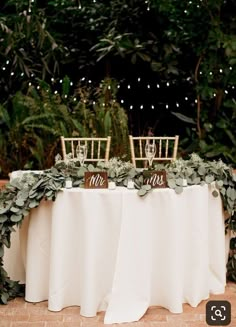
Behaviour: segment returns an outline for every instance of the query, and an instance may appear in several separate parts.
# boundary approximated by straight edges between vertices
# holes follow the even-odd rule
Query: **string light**
[[[128,84],[127,88],[130,89],[132,87]]]
[[[168,81],[166,84],[166,85],[168,88],[170,84],[169,83]]]
[[[142,81],[141,80],[140,76],[139,78],[138,76],[138,82]]]
[[[6,63],[7,66],[9,64],[9,60],[7,60]]]
[[[166,103],[166,109],[170,108],[169,107],[168,103],[167,105]]]
[[[59,92],[56,90],[55,89],[54,94],[57,94]]]
[[[221,69],[218,70],[220,71],[218,72],[223,73],[223,70]]]
[[[140,105],[140,109],[143,109],[143,105]]]
[[[147,88],[150,89],[150,84],[149,85],[148,83]]]
[[[179,103],[176,103],[176,107],[179,107]]]
[[[73,99],[75,102],[77,100],[75,96]]]
[[[156,107],[153,105],[151,105],[151,108],[154,109]]]
[[[108,87],[109,91],[111,88],[111,86],[109,84]]]
[[[133,105],[130,105],[129,109],[130,107],[131,111],[133,109]]]
[[[157,84],[157,88],[160,88],[160,86],[161,85]]]
[[[120,102],[123,104],[124,102],[124,100],[122,98]]]
[[[188,101],[188,97],[185,97],[185,100]]]

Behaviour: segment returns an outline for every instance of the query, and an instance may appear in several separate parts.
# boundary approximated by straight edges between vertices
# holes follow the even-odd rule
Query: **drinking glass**
[[[148,160],[150,168],[152,165],[152,163],[156,153],[156,146],[154,140],[152,143],[148,142],[146,143],[145,148],[145,154]]]
[[[79,161],[81,166],[83,166],[85,160],[87,156],[87,148],[86,144],[78,144],[76,148],[76,154],[77,158]]]

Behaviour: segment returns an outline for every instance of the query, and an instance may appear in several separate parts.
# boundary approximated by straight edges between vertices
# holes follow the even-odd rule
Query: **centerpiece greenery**
[[[108,163],[100,162],[95,166],[91,164],[80,166],[78,160],[68,160],[64,161],[57,155],[55,164],[51,169],[45,170],[40,173],[29,172],[25,173],[23,172],[17,177],[12,179],[0,193],[0,303],[6,304],[11,299],[17,296],[23,296],[24,292],[24,286],[15,281],[11,281],[3,267],[4,246],[9,248],[11,244],[10,240],[11,232],[15,231],[14,226],[20,226],[26,216],[29,215],[31,209],[37,207],[42,200],[55,201],[58,192],[65,186],[65,182],[67,178],[71,178],[73,187],[84,187],[84,173],[87,171],[107,171],[108,175],[108,179],[115,182],[117,186],[127,186],[128,180],[133,179],[138,196],[146,196],[151,190],[150,185],[145,185],[143,170],[137,169],[129,162],[125,162],[118,158],[111,158]],[[165,170],[167,174],[167,183],[168,187],[174,189],[177,194],[183,193],[184,187],[183,180],[187,180],[187,185],[195,185],[214,184],[212,195],[216,197],[220,195],[222,199],[223,206],[226,216],[225,224],[226,229],[236,233],[236,174],[233,173],[233,169],[225,164],[221,161],[205,161],[195,154],[192,154],[188,160],[179,159],[171,163],[165,164],[157,164],[151,169],[156,170]],[[236,258],[234,246],[235,242],[231,241],[231,250],[227,267],[228,271],[227,275],[229,279],[236,281]]]

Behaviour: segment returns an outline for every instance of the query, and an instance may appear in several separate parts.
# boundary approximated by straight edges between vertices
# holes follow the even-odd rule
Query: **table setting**
[[[6,271],[10,277],[25,283],[25,300],[31,302],[48,301],[48,310],[59,311],[68,306],[77,305],[80,309],[80,314],[88,317],[95,316],[101,309],[106,311],[104,324],[138,321],[151,305],[159,305],[175,313],[182,313],[182,303],[188,303],[194,307],[212,294],[223,294],[226,282],[226,254],[224,209],[233,215],[235,178],[230,168],[220,161],[207,163],[194,153],[189,160],[180,159],[167,165],[151,163],[146,169],[134,168],[131,163],[115,158],[94,165],[74,160],[63,161],[57,156],[55,166],[41,173],[29,172],[12,179],[5,192],[0,194],[0,220],[10,231],[14,225],[19,226],[20,251],[21,255],[14,255],[10,240],[9,233],[5,235],[4,254],[0,257]],[[107,178],[107,187],[85,187],[85,173],[89,173],[90,178],[103,172]],[[159,176],[166,177],[164,187],[155,182]],[[19,272],[12,270],[10,262],[16,260]],[[12,297],[11,292],[4,291],[6,304]],[[71,181],[69,188],[66,182],[69,177]],[[145,172],[151,173],[146,178]],[[17,287],[13,282],[12,288]]]

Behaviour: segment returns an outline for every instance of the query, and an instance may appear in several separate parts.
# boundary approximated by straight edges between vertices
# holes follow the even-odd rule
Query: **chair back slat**
[[[131,161],[136,168],[138,162],[143,162],[143,165],[146,166],[148,158],[146,157],[145,150],[145,144],[153,141],[156,145],[156,154],[153,161],[162,162],[166,162],[175,160],[177,156],[179,137],[178,135],[169,137],[167,136],[158,137],[156,136],[140,136],[136,137],[129,134],[129,138],[131,157]]]
[[[76,158],[76,146],[86,144],[87,148],[87,157],[84,162],[94,162],[103,161],[107,162],[109,160],[110,148],[111,138],[110,136],[106,137],[90,137],[92,138],[86,137],[67,137],[61,136],[61,141],[62,157],[64,161],[66,159],[68,154],[70,153],[73,160],[74,159]]]

